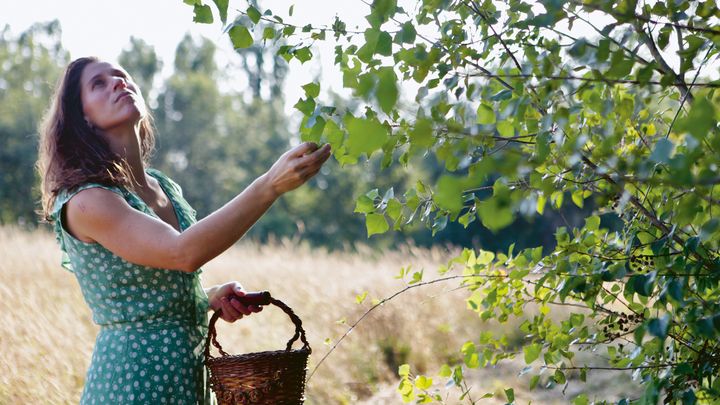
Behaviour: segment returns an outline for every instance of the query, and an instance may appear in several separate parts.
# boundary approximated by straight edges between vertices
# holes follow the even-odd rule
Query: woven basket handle
[[[273,298],[268,291],[248,293],[244,296],[236,296],[232,297],[239,301],[244,305],[257,305],[259,306],[272,304],[280,308],[288,315],[295,326],[295,333],[292,338],[288,341],[286,349],[287,351],[291,350],[293,344],[299,337],[303,344],[303,349],[311,350],[310,346],[306,338],[304,330],[302,326],[302,322],[298,316],[294,313],[292,309],[282,302]],[[229,356],[222,348],[217,340],[217,333],[215,327],[218,318],[222,315],[222,311],[218,308],[214,313],[209,322],[209,329],[205,347],[205,359],[212,358],[210,351],[210,341],[216,347],[223,356]]]

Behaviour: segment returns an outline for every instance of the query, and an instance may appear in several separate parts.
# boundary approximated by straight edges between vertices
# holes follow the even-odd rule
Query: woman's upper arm
[[[160,220],[145,214],[133,208],[122,198],[114,192],[100,188],[90,188],[79,192],[65,204],[65,227],[77,236],[92,239],[123,259],[136,264],[153,267],[185,271],[194,271],[190,265],[191,261],[186,257],[180,245],[180,234],[171,226]]]

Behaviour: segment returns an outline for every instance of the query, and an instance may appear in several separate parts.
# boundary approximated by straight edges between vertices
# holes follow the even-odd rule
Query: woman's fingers
[[[231,304],[236,310],[244,315],[248,315],[252,313],[252,312],[248,307],[248,306],[243,305],[240,301],[235,298],[231,298],[230,301]]]
[[[233,322],[243,317],[243,314],[238,311],[231,303],[227,297],[222,297],[220,301],[221,301],[222,318],[228,322]]]
[[[305,143],[299,145],[293,150],[291,151],[291,155],[301,157],[310,152],[316,151],[318,149],[318,145],[316,143],[312,142],[303,142]]]
[[[330,144],[325,144],[324,146],[307,155],[300,158],[296,166],[300,168],[308,167],[314,165],[321,164],[329,158],[330,154]]]

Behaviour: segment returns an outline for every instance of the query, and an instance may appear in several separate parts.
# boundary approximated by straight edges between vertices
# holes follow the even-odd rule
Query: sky
[[[217,53],[220,66],[233,58],[233,48],[227,36],[222,33],[222,25],[216,15],[214,24],[199,24],[193,22],[193,8],[178,0],[24,0],[12,6],[5,6],[0,16],[0,29],[8,23],[12,34],[18,34],[37,22],[45,22],[58,19],[61,25],[63,46],[70,52],[71,58],[93,55],[115,63],[122,49],[129,45],[131,35],[139,38],[154,47],[163,63],[162,77],[171,75],[176,46],[188,32],[195,37],[203,36],[213,41],[218,48]],[[260,5],[286,16],[290,5],[296,3],[292,17],[285,21],[302,25],[309,23],[330,26],[336,14],[351,27],[362,22],[363,16],[367,14],[367,7],[361,0],[349,0],[341,2],[326,0],[315,0],[303,2],[286,0],[261,0]],[[301,86],[322,75],[323,92],[331,88],[338,93],[347,94],[342,88],[342,77],[333,66],[332,44],[328,44],[321,50],[320,62],[312,60],[302,65],[294,59],[291,63],[286,83],[286,111],[292,114],[292,106],[304,93]],[[247,9],[247,1],[231,0],[228,12],[228,21],[237,14],[236,9]],[[216,13],[216,9],[211,1],[206,1]],[[237,84],[245,83],[243,78],[238,78]]]

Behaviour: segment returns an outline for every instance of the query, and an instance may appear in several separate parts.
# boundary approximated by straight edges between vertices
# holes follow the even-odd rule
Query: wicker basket
[[[311,352],[301,321],[287,305],[271,297],[267,291],[260,293],[251,293],[243,297],[237,297],[244,305],[265,305],[272,304],[283,310],[290,318],[295,326],[295,334],[289,341],[285,350],[258,352],[239,355],[230,355],[225,352],[217,341],[215,324],[221,313],[216,311],[209,322],[209,332],[205,348],[205,363],[210,371],[210,387],[215,393],[219,405],[243,404],[264,405],[276,404],[285,405],[303,404],[304,400],[305,379],[308,356]],[[210,342],[219,350],[221,357],[213,357],[210,353]],[[299,338],[304,345],[299,350],[292,349],[292,344]]]

